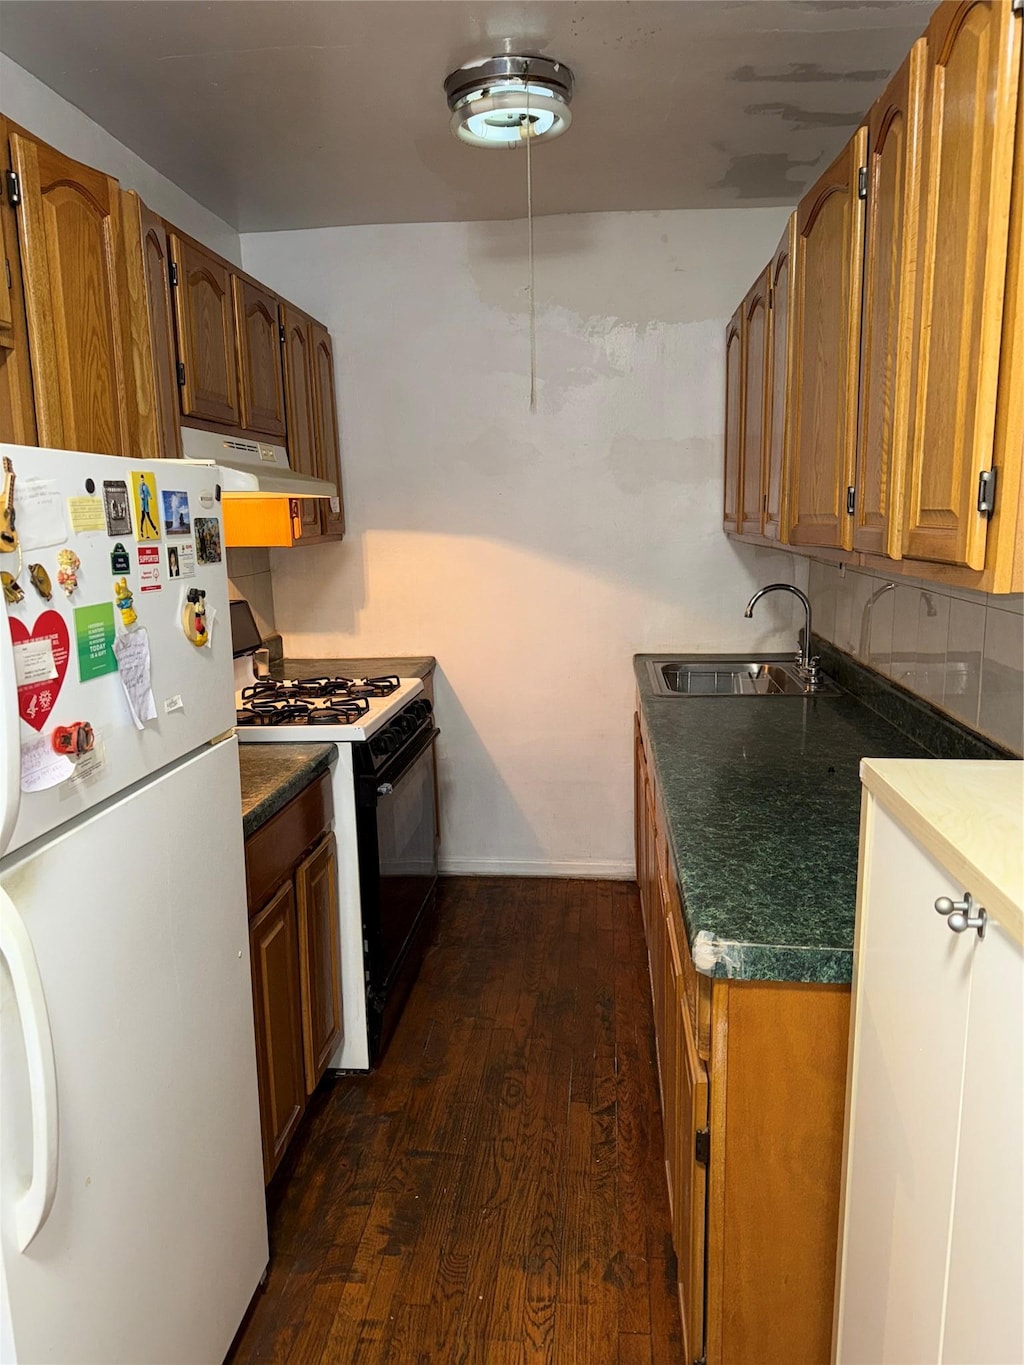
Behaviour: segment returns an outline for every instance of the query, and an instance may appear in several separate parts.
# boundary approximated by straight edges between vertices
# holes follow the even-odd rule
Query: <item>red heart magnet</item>
[[[19,712],[23,720],[37,731],[41,730],[55,704],[63,684],[67,669],[69,656],[69,633],[67,623],[57,611],[49,610],[41,614],[30,632],[20,620],[10,617],[11,638],[14,645],[49,639],[52,649],[53,663],[58,675],[52,679],[23,684],[18,687]]]

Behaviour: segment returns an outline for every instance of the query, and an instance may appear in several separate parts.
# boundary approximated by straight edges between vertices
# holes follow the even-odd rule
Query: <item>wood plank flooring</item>
[[[269,1192],[271,1261],[268,1279],[233,1347],[230,1362],[491,1365],[556,1362],[574,1365],[658,1365],[682,1358],[656,1081],[646,956],[636,887],[624,882],[466,877],[442,882],[437,936],[379,1071],[324,1085]]]

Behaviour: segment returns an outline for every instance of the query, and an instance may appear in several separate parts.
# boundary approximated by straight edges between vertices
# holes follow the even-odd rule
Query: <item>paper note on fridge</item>
[[[53,680],[58,676],[54,655],[52,638],[48,637],[32,638],[14,644],[13,649],[16,683],[17,687]]]
[[[60,487],[57,480],[18,477],[15,487],[15,504],[16,526],[20,547],[23,552],[60,544],[66,541],[68,536]]]
[[[26,792],[41,791],[55,786],[68,779],[75,772],[75,764],[68,756],[54,752],[50,735],[46,734],[25,743],[21,746],[21,789]]]
[[[134,723],[141,731],[145,721],[155,719],[157,714],[150,678],[150,651],[147,631],[143,627],[121,634],[115,641],[113,647],[118,663],[119,675]]]

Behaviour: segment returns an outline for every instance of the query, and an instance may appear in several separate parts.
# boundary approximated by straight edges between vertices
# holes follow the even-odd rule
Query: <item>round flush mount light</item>
[[[573,74],[565,64],[544,57],[507,55],[489,58],[463,67],[447,76],[444,86],[451,115],[451,128],[454,135],[472,145],[486,147],[514,147],[558,136],[569,127],[571,120],[570,103],[573,93]]]

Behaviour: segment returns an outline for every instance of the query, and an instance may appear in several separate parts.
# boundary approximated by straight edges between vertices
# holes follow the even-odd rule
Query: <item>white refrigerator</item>
[[[227,588],[216,468],[0,445],[5,483],[0,497],[0,570],[4,575],[0,647],[0,1361],[199,1365],[222,1360],[268,1262],[255,1055]]]

